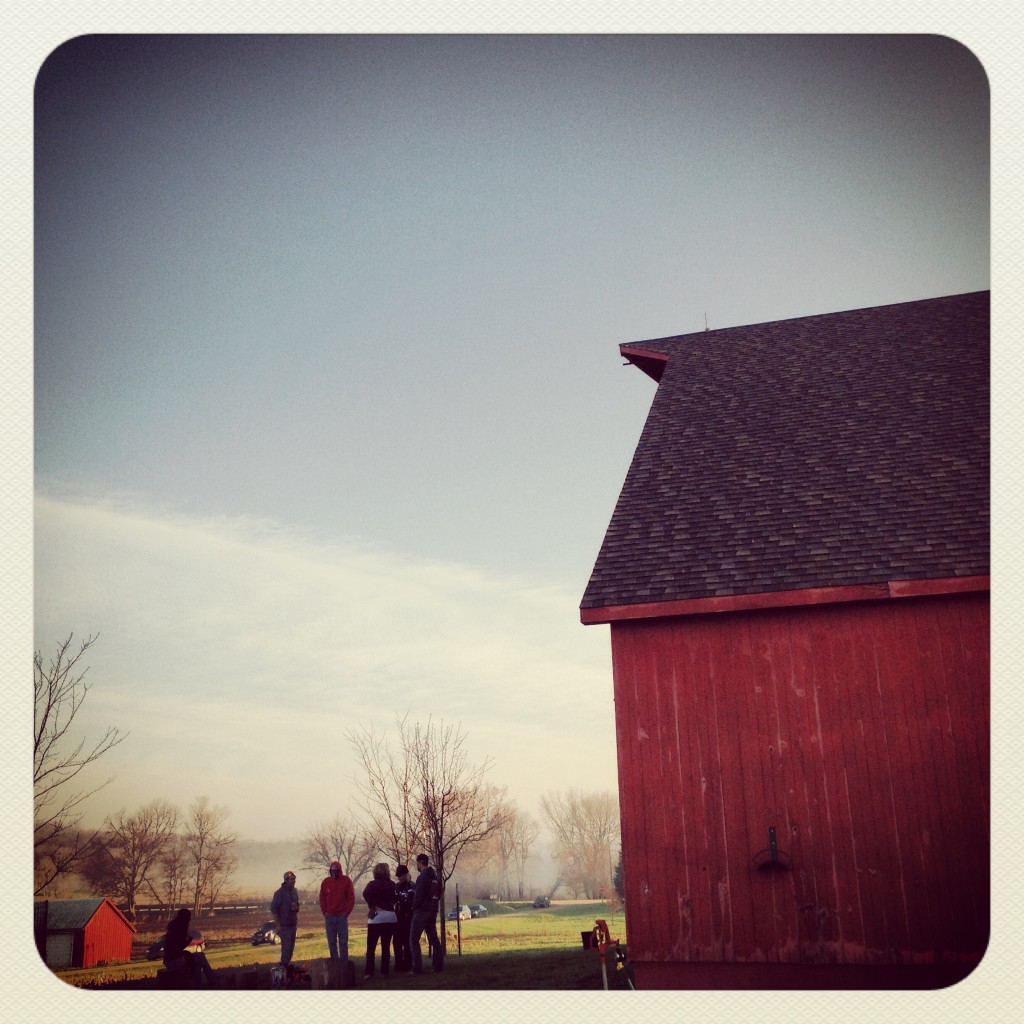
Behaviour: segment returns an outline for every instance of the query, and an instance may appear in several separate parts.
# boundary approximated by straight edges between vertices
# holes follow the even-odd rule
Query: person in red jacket
[[[355,895],[353,882],[349,877],[343,874],[340,863],[336,860],[331,863],[328,876],[322,882],[319,895],[320,908],[324,916],[328,946],[331,959],[339,959],[343,962],[348,961],[348,917],[355,905]]]

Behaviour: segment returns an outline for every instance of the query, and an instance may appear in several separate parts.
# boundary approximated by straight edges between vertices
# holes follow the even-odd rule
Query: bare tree
[[[84,861],[82,873],[96,893],[122,899],[127,907],[127,914],[133,921],[136,915],[137,897],[156,872],[160,857],[174,839],[179,811],[164,800],[156,800],[130,815],[122,810],[111,819],[107,827],[101,831],[93,853]]]
[[[301,840],[304,846],[303,862],[308,868],[326,871],[333,860],[338,860],[344,873],[352,879],[354,885],[358,885],[361,879],[370,873],[379,853],[378,847],[361,825],[344,821],[339,814],[330,822],[313,822]]]
[[[239,859],[231,846],[221,847],[215,857],[211,859],[210,869],[207,875],[206,904],[212,914],[218,902],[239,864]]]
[[[509,860],[516,865],[518,899],[524,899],[525,870],[531,849],[540,834],[540,827],[528,813],[517,811],[508,829],[503,830],[503,857],[507,857],[506,863],[506,878],[509,873],[508,868]]]
[[[397,719],[398,749],[393,749],[370,728],[348,732],[364,773],[355,780],[371,825],[371,833],[381,849],[394,854],[397,860],[407,862],[418,848],[428,853],[442,883],[441,916],[445,914],[444,885],[454,872],[462,850],[491,836],[503,820],[499,791],[484,784],[483,778],[492,765],[489,759],[479,766],[469,763],[465,749],[465,737],[460,728],[428,719],[427,725],[410,724],[407,716]],[[441,942],[445,944],[445,929],[441,929]]]
[[[369,837],[372,843],[386,855],[394,857],[396,863],[408,863],[417,847],[423,845],[420,837],[422,826],[414,790],[413,766],[402,750],[398,755],[389,746],[385,737],[377,734],[372,726],[347,731],[347,736],[355,751],[363,774],[354,780],[361,799],[360,806],[367,816]],[[407,717],[396,720],[399,732],[404,735]]]
[[[550,793],[542,797],[541,806],[545,819],[555,838],[555,855],[561,869],[560,880],[575,893],[594,898],[611,891],[612,847],[618,843],[619,827],[618,799],[610,792],[581,793],[571,789],[562,794]]]
[[[83,832],[79,827],[84,812],[80,809],[83,802],[112,780],[82,789],[73,785],[80,772],[126,738],[116,727],[108,726],[102,737],[90,744],[83,738],[76,743],[69,733],[90,687],[84,680],[87,668],[78,671],[77,664],[98,638],[90,635],[82,641],[77,652],[72,651],[72,633],[58,647],[56,656],[45,666],[40,650],[34,654],[34,809],[35,893],[39,894],[60,874],[74,869],[90,851],[95,835]]]
[[[197,917],[204,900],[209,900],[223,885],[237,864],[233,849],[238,834],[223,827],[228,813],[224,807],[211,807],[207,796],[201,796],[190,806],[184,839],[184,848],[188,865],[193,915]]]
[[[169,840],[158,861],[156,879],[147,877],[146,883],[149,891],[155,900],[168,908],[181,906],[184,902],[188,876],[188,864],[186,856],[184,837],[177,833]]]
[[[455,871],[460,854],[469,846],[485,839],[501,826],[503,818],[502,792],[484,784],[483,780],[492,763],[488,758],[480,766],[469,763],[465,749],[465,736],[459,727],[428,719],[426,726],[416,725],[402,730],[401,740],[406,759],[412,763],[426,846],[442,884],[441,905],[440,909],[442,922],[445,918],[444,886]],[[441,929],[441,943],[445,946],[445,929]]]
[[[485,785],[483,795],[491,806],[491,815],[501,821],[500,825],[484,838],[465,847],[459,857],[458,877],[465,890],[467,882],[482,892],[504,892],[507,887],[507,844],[508,831],[517,813],[515,802],[507,799],[507,789]]]

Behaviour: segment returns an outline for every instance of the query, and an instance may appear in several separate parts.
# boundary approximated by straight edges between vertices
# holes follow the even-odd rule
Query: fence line
[[[268,902],[262,903],[234,903],[216,904],[211,908],[205,905],[200,908],[203,915],[208,915],[226,912],[249,912],[254,913],[267,910],[269,906]],[[172,912],[176,907],[160,904],[136,904],[136,910],[137,914],[163,914]]]

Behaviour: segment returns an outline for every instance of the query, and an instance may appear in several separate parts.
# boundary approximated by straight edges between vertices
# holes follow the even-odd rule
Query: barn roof
[[[47,901],[46,924],[48,930],[53,931],[73,930],[85,927],[96,913],[104,902],[108,902],[117,915],[123,919],[126,925],[134,931],[135,927],[114,904],[105,898],[85,898],[81,899],[60,899]]]
[[[821,588],[989,574],[989,295],[986,291],[630,343],[619,347],[622,355],[660,383],[580,607],[587,609]]]

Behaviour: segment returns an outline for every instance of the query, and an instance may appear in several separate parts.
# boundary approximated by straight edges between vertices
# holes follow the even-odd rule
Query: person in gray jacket
[[[418,875],[415,885],[412,921],[410,929],[410,945],[412,969],[413,974],[422,974],[422,955],[420,947],[420,939],[425,931],[431,952],[433,969],[436,973],[443,969],[443,953],[435,923],[438,912],[441,886],[436,872],[430,864],[428,854],[420,853],[416,859]]]
[[[296,876],[292,871],[285,871],[282,885],[274,894],[270,909],[276,923],[278,933],[281,939],[281,965],[288,965],[291,961],[294,949],[299,908],[299,901],[295,886]]]

